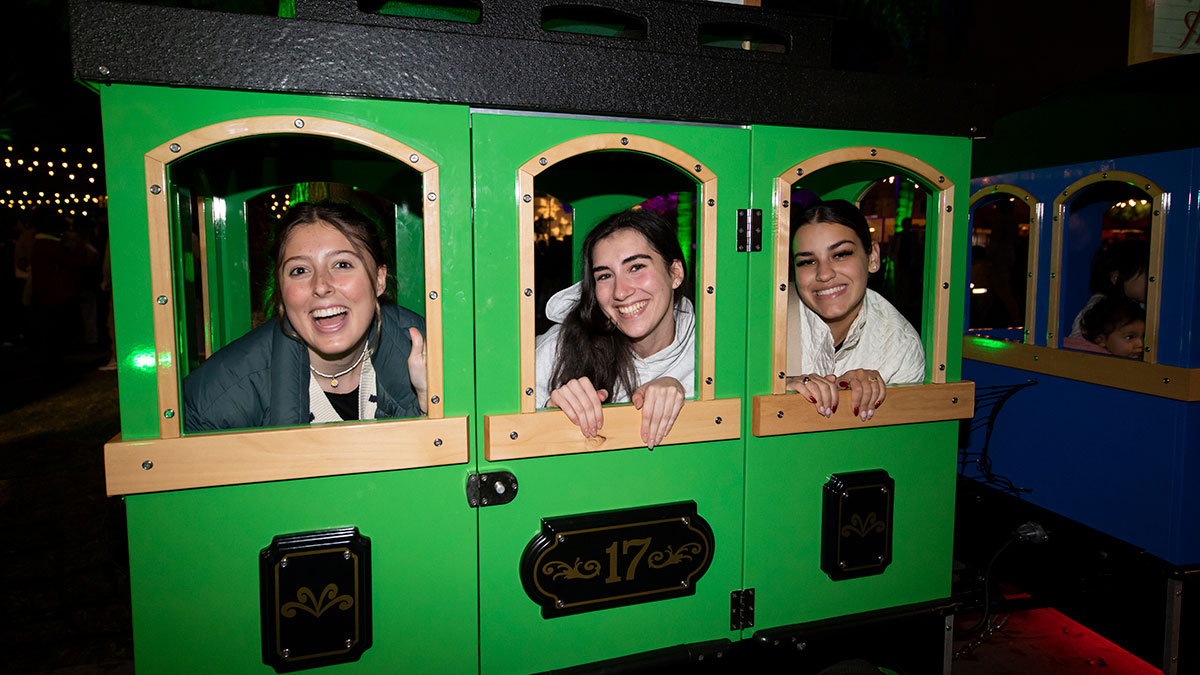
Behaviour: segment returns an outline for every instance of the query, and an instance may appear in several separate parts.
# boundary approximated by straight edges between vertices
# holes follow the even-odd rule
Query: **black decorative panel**
[[[263,661],[280,673],[358,660],[372,642],[371,621],[370,542],[353,527],[276,536],[260,554],[260,572]]]
[[[521,578],[526,592],[533,601],[541,606],[543,618],[549,618],[613,607],[661,600],[694,594],[696,583],[708,569],[714,550],[713,532],[706,521],[696,513],[696,503],[689,501],[647,507],[543,519],[541,532],[526,547],[520,565]]]
[[[894,481],[883,469],[834,474],[824,486],[823,503],[821,568],[835,581],[882,573],[891,562],[893,518]]]

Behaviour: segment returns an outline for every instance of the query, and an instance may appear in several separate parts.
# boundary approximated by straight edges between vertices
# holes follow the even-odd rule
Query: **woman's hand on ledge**
[[[428,399],[427,350],[423,337],[417,327],[410,327],[409,330],[412,346],[407,363],[411,383],[416,393],[421,413],[427,415],[429,406]]]
[[[642,412],[641,438],[650,450],[659,444],[671,430],[683,406],[685,395],[684,387],[677,379],[670,377],[662,377],[644,384],[635,389],[631,397],[634,407]]]
[[[786,390],[797,392],[809,399],[816,407],[818,413],[828,418],[836,411],[839,398],[836,382],[836,378],[832,375],[823,376],[815,373],[805,375],[788,377],[786,381]]]
[[[864,421],[871,419],[875,411],[882,403],[886,395],[886,388],[884,380],[878,371],[866,369],[857,369],[846,372],[837,379],[838,388],[849,389],[851,393],[851,406],[854,413]]]
[[[584,437],[589,438],[596,436],[603,425],[602,403],[609,397],[606,389],[596,390],[587,377],[571,379],[561,387],[552,391],[549,402],[563,411],[571,422],[579,427]]]

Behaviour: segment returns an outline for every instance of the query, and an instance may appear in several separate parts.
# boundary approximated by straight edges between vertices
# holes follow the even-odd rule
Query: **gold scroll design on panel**
[[[280,614],[286,618],[295,618],[298,610],[302,610],[317,618],[335,605],[342,611],[348,610],[354,603],[354,599],[348,594],[338,595],[338,586],[331,582],[324,589],[319,596],[314,596],[313,592],[307,587],[301,587],[297,592],[297,601],[288,602],[281,607]]]
[[[596,560],[583,561],[577,557],[573,565],[560,561],[549,561],[543,567],[541,572],[555,580],[562,578],[568,580],[580,579],[584,580],[596,577],[601,572],[601,563]],[[691,560],[693,556],[701,554],[704,548],[698,543],[693,542],[683,545],[676,549],[669,545],[664,550],[651,552],[648,558],[648,565],[653,569],[659,569]]]
[[[876,513],[872,511],[867,515],[865,519],[858,514],[851,515],[851,523],[842,527],[841,530],[842,537],[848,537],[852,534],[857,534],[862,538],[864,538],[873,531],[885,532],[886,528],[886,522],[877,519]]]

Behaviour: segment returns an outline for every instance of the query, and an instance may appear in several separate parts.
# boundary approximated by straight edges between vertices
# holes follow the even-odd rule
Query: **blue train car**
[[[959,553],[984,560],[1008,540],[1017,524],[1032,518],[1050,531],[1044,545],[1006,553],[1010,571],[1025,587],[1169,673],[1194,672],[1199,666],[1194,646],[1199,608],[1185,591],[1200,586],[1200,490],[1200,313],[1198,309],[1200,238],[1200,147],[1172,147],[1160,138],[1145,144],[1155,152],[1043,166],[1022,166],[1020,155],[1036,141],[1022,138],[1009,153],[1008,170],[971,180],[972,270],[964,337],[964,377],[978,383],[977,415],[960,452]],[[1105,307],[1124,306],[1145,319],[1134,353],[1124,359],[1096,344],[1105,309],[1079,325],[1104,279],[1131,279]],[[1054,141],[1054,132],[1072,126],[1063,101],[1053,102],[1054,121],[1036,140],[1053,150],[1027,153],[1032,157],[1093,157],[1116,144],[1099,137],[1083,152],[1078,132]],[[1134,261],[1131,275],[1114,272],[1114,260]]]

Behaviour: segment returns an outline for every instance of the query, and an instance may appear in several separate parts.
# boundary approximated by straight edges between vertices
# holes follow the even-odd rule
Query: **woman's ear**
[[[677,289],[682,283],[685,277],[682,260],[677,259],[671,262],[670,271],[672,278],[672,288]]]
[[[380,298],[386,289],[387,271],[387,265],[381,265],[377,267],[375,284],[376,286],[376,296]]]
[[[880,267],[881,257],[879,243],[877,242],[872,242],[871,248],[868,257],[868,268],[869,272],[874,273],[878,271]]]

